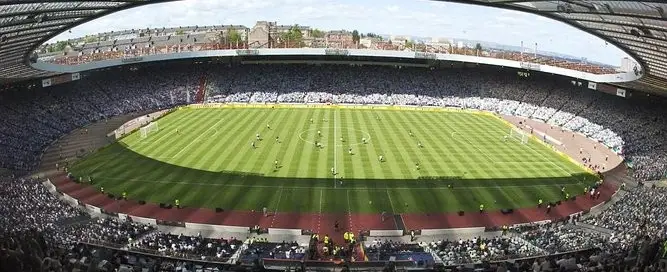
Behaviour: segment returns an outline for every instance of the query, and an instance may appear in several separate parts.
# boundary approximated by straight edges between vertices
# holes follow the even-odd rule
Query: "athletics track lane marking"
[[[280,187],[278,200],[276,204],[276,206],[274,212],[272,216],[273,217],[271,221],[270,227],[273,227],[274,223],[276,219],[279,207],[279,205],[281,201],[283,191],[283,187]]]
[[[320,196],[319,207],[319,211],[316,228],[316,233],[319,233],[321,225],[322,214],[323,192],[325,190],[321,189],[320,190]]]
[[[348,231],[350,231],[354,232],[353,228],[352,219],[352,214],[350,198],[349,194],[350,190],[346,190],[347,198],[348,209],[349,227]]]

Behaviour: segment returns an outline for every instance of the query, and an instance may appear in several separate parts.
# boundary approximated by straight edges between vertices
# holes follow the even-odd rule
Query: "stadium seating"
[[[450,70],[396,69],[388,67],[310,66],[288,65],[244,66],[231,68],[182,65],[161,67],[152,66],[136,71],[117,71],[89,76],[79,82],[43,89],[29,89],[11,90],[0,93],[0,112],[4,117],[0,122],[0,168],[30,170],[36,167],[41,153],[52,141],[76,128],[117,115],[168,108],[190,102],[194,99],[203,70],[217,71],[209,73],[208,100],[218,102],[265,102],[389,104],[467,107],[535,118],[579,132],[603,143],[624,155],[633,166],[635,179],[652,180],[664,177],[667,166],[667,149],[663,144],[667,139],[667,120],[664,114],[665,99],[656,98],[646,101],[639,99],[630,100],[593,91],[555,80],[534,78],[521,80],[511,73],[498,71],[493,68],[473,70]]]
[[[374,67],[275,65],[238,67],[195,65],[163,65],[141,68],[135,71],[123,70],[91,74],[78,82],[41,89],[12,89],[0,94],[0,167],[25,171],[36,169],[42,151],[53,141],[79,127],[117,115],[158,110],[188,103],[194,97],[202,74],[208,78],[208,97],[210,101],[233,102],[298,102],[454,106],[480,109],[535,118],[572,129],[618,149],[633,163],[633,174],[639,181],[663,178],[667,164],[667,118],[664,99],[656,98],[648,101],[615,97],[552,80],[532,79],[519,80],[515,75],[494,69],[429,71],[421,69]],[[240,241],[169,235],[157,232],[150,226],[107,218],[95,219],[59,200],[34,178],[5,176],[0,178],[0,225],[1,271],[27,271],[39,264],[71,267],[88,265],[83,262],[69,262],[70,257],[79,260],[84,256],[97,260],[105,259],[99,255],[92,258],[91,249],[132,257],[131,262],[107,264],[116,268],[122,265],[197,265],[203,260],[229,260],[237,251],[247,262],[261,258],[284,258],[299,259],[306,249],[298,245],[257,242],[242,246]],[[384,260],[391,258],[429,261],[426,253],[432,252],[447,266],[487,261],[489,267],[507,264],[490,264],[499,260],[549,255],[541,259],[519,260],[513,266],[547,265],[554,268],[572,263],[604,271],[639,266],[655,270],[656,258],[667,229],[667,211],[664,207],[667,192],[663,189],[638,186],[627,191],[622,199],[602,213],[579,222],[604,229],[606,234],[594,233],[570,223],[514,230],[510,237],[464,241],[437,241],[421,244],[379,246],[377,251],[370,246],[369,258]],[[188,264],[158,260],[160,256],[195,259]],[[135,251],[147,251],[158,255],[148,258]],[[116,252],[114,248],[132,249],[131,252]]]

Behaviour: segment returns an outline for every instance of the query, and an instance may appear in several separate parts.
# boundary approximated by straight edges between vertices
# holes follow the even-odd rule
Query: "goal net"
[[[525,132],[517,128],[511,128],[509,134],[509,136],[510,138],[519,140],[522,144],[526,144],[528,143],[529,135]]]
[[[147,138],[148,136],[148,134],[153,133],[158,131],[158,124],[155,122],[150,122],[149,124],[145,126],[140,128],[140,134],[141,138]]]

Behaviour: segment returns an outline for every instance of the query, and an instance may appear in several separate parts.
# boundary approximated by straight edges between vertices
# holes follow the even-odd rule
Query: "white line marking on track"
[[[274,212],[272,216],[273,217],[271,223],[271,227],[273,227],[276,217],[278,211],[279,205],[281,201],[283,190],[282,186],[279,191],[279,195]]]
[[[321,189],[320,192],[319,210],[320,215],[322,212],[323,195],[323,189]]]
[[[321,189],[320,192],[320,196],[319,211],[316,228],[316,233],[318,233],[321,227],[322,211],[323,193],[323,189]]]
[[[353,231],[352,224],[352,214],[350,198],[349,194],[349,190],[346,190],[347,199],[348,209],[349,226],[349,230],[352,231]]]

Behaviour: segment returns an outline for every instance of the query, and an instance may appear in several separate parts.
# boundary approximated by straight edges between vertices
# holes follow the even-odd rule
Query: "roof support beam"
[[[575,20],[579,22],[587,22],[600,24],[613,25],[618,25],[630,27],[635,28],[645,28],[651,30],[660,32],[664,32],[667,31],[667,27],[664,28],[647,24],[640,24],[632,22],[620,22],[620,23],[602,20],[587,19],[577,18],[573,18],[573,20]]]
[[[657,47],[667,48],[667,39],[657,38],[659,37],[641,36],[636,36],[632,34],[617,30],[613,29],[606,28],[604,29],[595,27],[591,27],[591,28],[602,32],[620,34],[615,36],[610,36],[619,39],[623,39],[630,40],[641,43],[648,43]]]
[[[567,13],[560,11],[555,10],[551,11],[550,11],[545,10],[540,12],[556,14],[559,16],[566,18],[567,17],[563,15],[565,14],[578,14],[595,15],[599,15],[612,16],[622,18],[632,17],[637,18],[644,19],[663,20],[663,18],[657,16],[643,15],[639,14],[617,13],[619,12],[611,13],[603,13],[591,12],[575,11],[567,12]]]
[[[28,19],[16,21],[12,21],[8,23],[4,24],[0,24],[0,28],[16,26],[20,26],[33,24],[37,24],[39,25],[46,22],[53,21],[69,19],[81,19],[86,18],[87,14],[65,14],[67,15],[47,16],[40,23],[38,20],[32,19]],[[90,16],[94,15],[94,13],[89,15]]]
[[[0,35],[2,35],[28,30],[40,29],[43,28],[55,26],[60,26],[65,27],[69,24],[70,24],[77,21],[66,22],[58,21],[51,21],[53,22],[49,22],[42,24],[27,26],[18,27],[13,29],[4,31],[5,32],[0,32]]]
[[[6,18],[16,16],[22,16],[34,14],[40,14],[60,12],[79,11],[98,10],[102,10],[107,8],[100,6],[93,6],[91,7],[77,7],[72,9],[68,8],[57,8],[38,10],[27,10],[14,12],[2,13],[0,14],[0,18]]]

